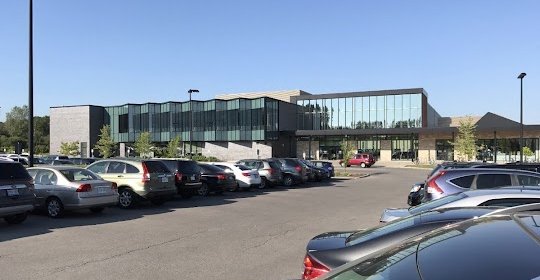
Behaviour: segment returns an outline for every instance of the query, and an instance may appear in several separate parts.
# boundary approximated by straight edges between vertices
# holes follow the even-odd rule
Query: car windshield
[[[409,213],[411,214],[415,214],[429,210],[433,210],[434,209],[452,202],[468,197],[465,193],[459,193],[457,194],[449,195],[429,202],[420,204],[420,205],[409,208]]]
[[[70,169],[66,170],[61,170],[59,171],[65,178],[71,182],[75,182],[91,180],[98,180],[101,178],[96,175],[90,171],[85,169]]]
[[[399,231],[400,230],[413,226],[415,219],[418,216],[411,216],[401,219],[395,220],[387,224],[364,231],[358,231],[352,235],[347,239],[346,246],[351,246],[368,241],[387,234],[391,232]]]

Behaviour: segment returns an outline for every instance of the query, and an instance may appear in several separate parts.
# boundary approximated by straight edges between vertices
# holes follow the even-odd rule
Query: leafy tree
[[[526,157],[530,157],[534,155],[534,153],[528,146],[524,146],[526,147],[523,147],[523,155]]]
[[[144,157],[149,157],[152,150],[152,147],[151,136],[149,132],[142,132],[136,140],[134,144],[134,148],[137,153],[139,153],[139,156]]]
[[[96,144],[94,148],[97,149],[104,158],[108,158],[114,155],[114,153],[116,148],[116,144],[113,140],[110,134],[110,126],[108,125],[104,125],[100,131],[99,139]]]
[[[344,138],[340,144],[340,146],[343,156],[343,166],[346,168],[349,163],[350,160],[354,154],[355,154],[356,150],[355,146],[354,146],[352,141],[349,141],[345,139]]]
[[[454,149],[457,154],[458,161],[468,161],[476,158],[477,149],[476,142],[476,125],[473,120],[469,115],[467,118],[459,122],[458,133],[457,137],[453,143]]]
[[[34,148],[36,154],[40,154],[49,153],[49,146],[50,142],[49,138],[50,134],[50,120],[49,116],[45,116],[41,117],[34,117]]]
[[[181,139],[180,136],[176,136],[175,138],[170,140],[167,146],[165,153],[165,157],[172,158],[176,158],[178,155],[178,151],[180,144]]]
[[[61,142],[60,151],[60,152],[62,155],[71,156],[76,156],[80,154],[79,147],[79,141],[75,141],[71,142]]]

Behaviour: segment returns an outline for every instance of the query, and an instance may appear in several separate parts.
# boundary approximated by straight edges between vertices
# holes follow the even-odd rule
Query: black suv
[[[281,162],[281,166],[283,177],[283,186],[291,186],[294,184],[300,184],[308,181],[309,174],[308,173],[307,168],[299,159],[295,158],[277,158]]]
[[[29,212],[33,210],[35,200],[33,180],[24,167],[20,163],[0,160],[0,217],[5,219],[6,222],[12,224],[17,224],[22,222],[26,219]]]
[[[175,176],[175,182],[177,189],[178,193],[184,198],[189,198],[197,194],[202,185],[201,178],[201,170],[197,163],[191,160],[173,159],[158,159],[161,161],[168,167]]]

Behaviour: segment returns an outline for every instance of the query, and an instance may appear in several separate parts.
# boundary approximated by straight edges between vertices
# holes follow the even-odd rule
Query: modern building
[[[80,141],[82,156],[97,155],[93,148],[98,139],[99,130],[106,124],[110,125],[112,138],[119,143],[119,156],[133,156],[131,146],[142,132],[149,132],[157,148],[165,146],[171,139],[180,136],[182,143],[182,152],[212,156],[225,160],[233,160],[242,158],[293,157],[336,159],[342,156],[340,144],[344,139],[353,143],[358,150],[372,153],[381,161],[418,159],[421,163],[454,159],[453,143],[457,135],[459,123],[464,117],[441,117],[429,103],[427,92],[421,88],[323,94],[313,95],[301,90],[295,90],[218,95],[215,99],[204,101],[129,104],[103,107],[90,105],[51,107],[51,152],[58,151],[61,142]],[[480,117],[471,117],[476,124],[479,149],[479,159],[488,161],[507,162],[519,160],[521,124],[492,113],[488,113]],[[540,125],[524,125],[524,144],[533,153],[525,158],[535,161],[539,159]]]

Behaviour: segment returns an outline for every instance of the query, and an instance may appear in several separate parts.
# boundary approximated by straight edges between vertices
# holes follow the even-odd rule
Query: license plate
[[[6,190],[7,192],[7,196],[18,196],[19,194],[18,190],[16,189],[8,189]]]
[[[107,188],[105,187],[101,187],[103,188],[98,188],[98,193],[102,194],[100,193],[106,193],[107,192]]]
[[[161,181],[165,183],[168,182],[168,178],[166,177],[162,177]]]
[[[195,176],[196,175],[193,175],[189,178],[193,181],[196,179]]]

